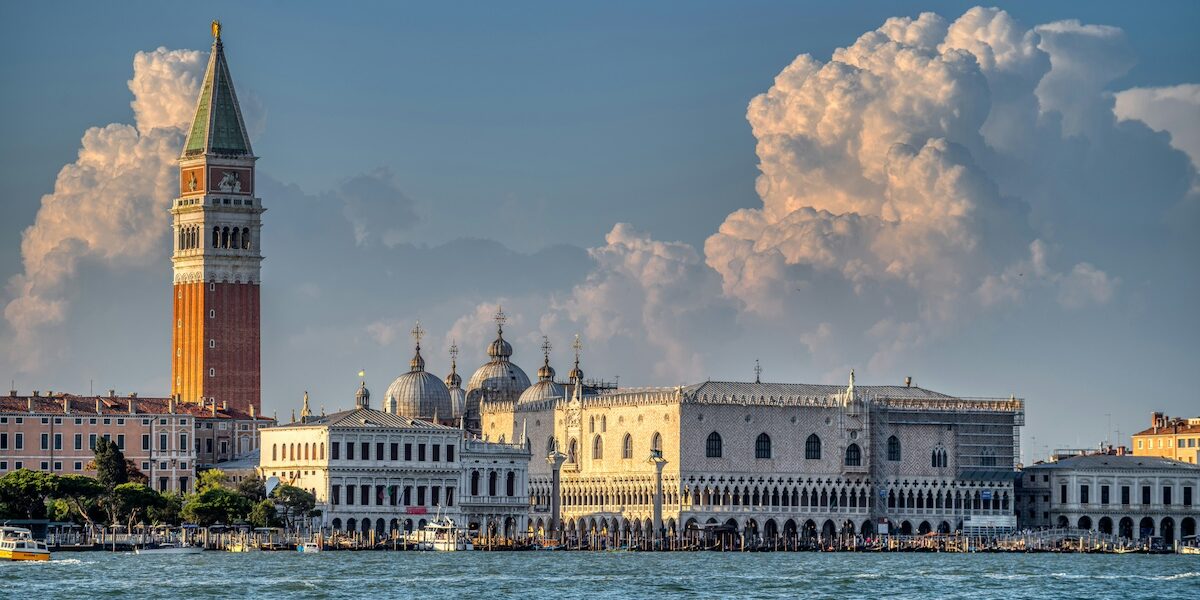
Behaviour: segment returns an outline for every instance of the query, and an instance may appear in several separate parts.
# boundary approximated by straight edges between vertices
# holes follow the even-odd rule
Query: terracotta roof
[[[1177,422],[1170,422],[1164,427],[1152,427],[1133,434],[1135,436],[1167,435],[1186,434],[1196,434],[1200,435],[1200,424],[1190,426],[1186,420],[1181,420]]]
[[[294,427],[323,426],[345,428],[422,428],[444,430],[457,430],[458,428],[438,424],[378,410],[357,408],[317,417],[310,417],[306,422],[280,423],[277,428]]]
[[[0,414],[43,414],[64,415],[64,400],[70,402],[70,415],[105,415],[128,416],[132,414],[170,414],[170,398],[154,397],[84,396],[61,393],[50,396],[43,395],[35,396],[0,396]],[[247,413],[239,410],[218,408],[214,416],[211,408],[192,403],[174,402],[174,414],[189,415],[199,418],[250,420],[251,416]],[[255,420],[262,421],[273,421],[267,417],[256,415]],[[129,405],[132,400],[136,412],[131,413]],[[100,401],[101,413],[96,413],[97,401]],[[29,410],[31,402],[33,411]]]

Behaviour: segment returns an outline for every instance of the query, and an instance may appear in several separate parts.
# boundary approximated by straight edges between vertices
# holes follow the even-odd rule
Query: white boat
[[[439,517],[435,518],[422,529],[408,534],[407,541],[422,550],[437,551],[465,551],[473,549],[473,545],[465,533],[460,532],[453,520],[448,517]]]
[[[45,541],[33,540],[30,529],[4,526],[0,528],[0,560],[19,561],[49,561],[51,556]]]
[[[321,545],[315,542],[306,542],[297,546],[297,551],[301,553],[315,553],[322,552]]]
[[[134,553],[140,555],[147,554],[196,554],[204,551],[203,546],[193,546],[184,544],[164,543],[148,546],[134,548]]]

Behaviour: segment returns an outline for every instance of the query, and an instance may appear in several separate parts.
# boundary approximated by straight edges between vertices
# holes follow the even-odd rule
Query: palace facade
[[[308,409],[307,396],[298,421],[262,430],[262,450],[258,471],[263,478],[277,477],[282,482],[313,492],[322,513],[318,526],[335,531],[373,533],[377,539],[421,528],[439,514],[480,533],[513,537],[527,530],[529,499],[527,470],[531,458],[527,446],[470,439],[462,429],[370,408],[370,394],[364,384],[357,390],[355,409],[313,417]]]

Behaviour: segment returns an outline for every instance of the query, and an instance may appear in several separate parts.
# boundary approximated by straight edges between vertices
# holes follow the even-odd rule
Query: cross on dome
[[[456,361],[457,357],[459,353],[459,349],[456,343],[456,340],[452,340],[452,343],[449,348],[449,354],[451,358],[453,365]]]
[[[415,340],[418,347],[422,338],[423,338],[426,332],[420,325],[419,321],[417,321],[415,326],[410,333],[414,340]]]
[[[551,350],[552,350],[552,346],[547,336],[543,336],[543,343],[541,344],[541,348],[544,354],[544,356],[548,361],[548,356]]]
[[[502,331],[503,324],[506,324],[508,318],[506,314],[502,311],[502,306],[498,306],[498,309],[494,316],[494,320],[497,324],[498,330]]]

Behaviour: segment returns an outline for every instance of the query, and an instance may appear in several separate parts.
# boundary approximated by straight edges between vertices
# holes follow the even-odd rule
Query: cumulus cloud
[[[133,77],[129,82],[136,125],[114,123],[85,131],[77,159],[60,170],[52,193],[43,196],[34,223],[23,232],[21,250],[24,270],[8,281],[9,300],[3,314],[15,333],[12,356],[24,368],[30,368],[38,362],[42,349],[37,342],[40,328],[62,322],[68,306],[64,286],[85,260],[112,266],[144,264],[153,256],[160,256],[169,227],[167,208],[176,191],[175,161],[182,143],[183,128],[194,103],[206,55],[192,50],[158,50],[136,54]]]
[[[342,203],[344,216],[352,224],[356,244],[363,247],[377,242],[391,248],[404,241],[403,233],[416,225],[418,220],[413,201],[401,191],[393,173],[388,169],[384,168],[349,178],[330,193]]]
[[[1115,94],[1114,112],[1120,120],[1140,120],[1153,130],[1168,133],[1171,139],[1171,146],[1186,153],[1195,167],[1200,170],[1200,84],[1182,84],[1176,86],[1128,89]]]

